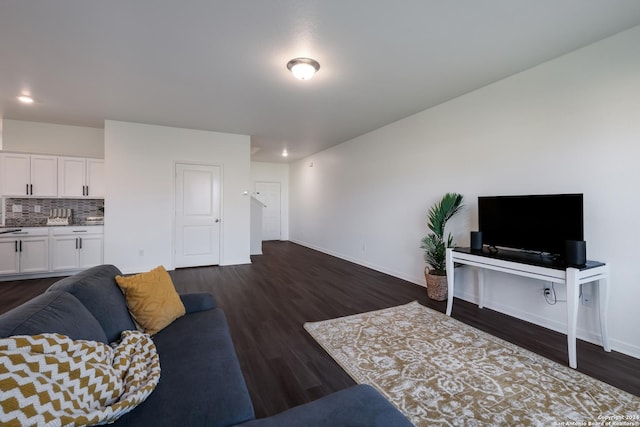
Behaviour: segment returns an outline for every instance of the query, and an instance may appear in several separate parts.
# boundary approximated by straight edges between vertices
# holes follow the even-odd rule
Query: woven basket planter
[[[448,294],[448,290],[447,275],[443,276],[435,275],[430,274],[428,268],[425,268],[424,272],[427,286],[427,294],[429,298],[438,301],[443,301],[447,299]]]

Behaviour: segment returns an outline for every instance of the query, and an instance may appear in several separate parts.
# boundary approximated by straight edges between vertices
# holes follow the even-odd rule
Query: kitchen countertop
[[[22,229],[18,228],[8,228],[0,227],[0,234],[2,234],[16,232],[22,231]]]
[[[83,222],[78,222],[80,223],[75,223],[67,225],[55,225],[39,224],[17,225],[8,225],[0,226],[0,231],[12,229],[29,228],[45,228],[49,227],[54,228],[89,226],[104,226],[104,224],[89,223]]]

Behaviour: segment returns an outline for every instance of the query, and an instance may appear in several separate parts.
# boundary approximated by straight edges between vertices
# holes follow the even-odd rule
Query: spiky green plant
[[[445,241],[445,228],[447,221],[463,207],[462,202],[463,196],[456,193],[446,193],[440,201],[432,206],[428,213],[428,227],[431,232],[421,240],[421,248],[425,250],[424,258],[426,262],[431,268],[431,274],[438,275],[446,275],[446,248],[454,246],[452,234],[449,232]]]

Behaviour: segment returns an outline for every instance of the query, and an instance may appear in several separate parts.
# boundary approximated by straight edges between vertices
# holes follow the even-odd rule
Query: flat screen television
[[[479,229],[482,233],[482,243],[492,247],[501,247],[559,255],[564,253],[564,240],[584,240],[583,233],[583,194],[553,194],[551,195],[531,195],[478,197],[478,209]]]

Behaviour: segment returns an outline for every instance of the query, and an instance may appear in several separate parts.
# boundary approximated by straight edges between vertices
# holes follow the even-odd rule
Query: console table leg
[[[609,294],[608,275],[608,265],[607,267],[607,273],[605,278],[599,280],[598,292],[599,294],[599,312],[602,344],[605,351],[610,353],[611,349],[609,343],[608,337],[607,322],[607,315]]]
[[[580,286],[578,283],[578,276],[579,270],[574,268],[567,268],[566,273],[567,299],[567,322],[568,326],[567,339],[568,346],[569,366],[575,369],[577,368],[576,343],[576,334],[577,320],[579,301],[579,292]]]
[[[446,263],[447,281],[448,291],[446,313],[447,316],[451,316],[454,294],[454,264],[452,254],[452,249],[448,248],[446,251]]]
[[[484,304],[485,276],[484,269],[477,269],[476,267],[477,273],[478,284],[479,296],[479,308],[484,308]]]

